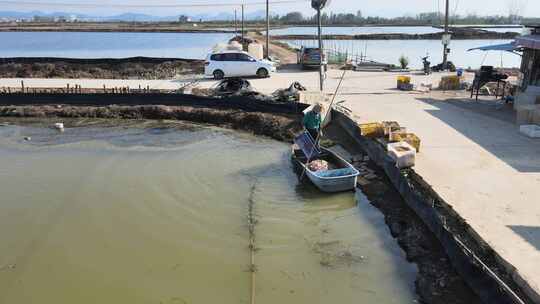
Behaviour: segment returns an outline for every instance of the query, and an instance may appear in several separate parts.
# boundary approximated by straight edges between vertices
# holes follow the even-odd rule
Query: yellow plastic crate
[[[382,123],[384,130],[384,135],[389,135],[391,131],[392,132],[393,132],[401,130],[401,127],[399,123],[395,121],[383,121]]]
[[[370,138],[377,138],[384,137],[385,133],[384,129],[384,125],[381,123],[367,123],[363,124],[360,124],[359,126],[361,133],[362,136]]]
[[[439,88],[443,90],[459,90],[461,86],[461,77],[454,75],[450,76],[448,76],[442,77],[441,82],[440,80]]]
[[[398,76],[397,79],[397,88],[401,88],[402,85],[409,84],[411,83],[411,77],[409,76]]]
[[[421,142],[420,138],[415,134],[413,133],[407,133],[403,134],[399,133],[397,134],[393,134],[393,139],[399,142],[402,141],[406,142],[415,148],[418,154],[420,152]]]

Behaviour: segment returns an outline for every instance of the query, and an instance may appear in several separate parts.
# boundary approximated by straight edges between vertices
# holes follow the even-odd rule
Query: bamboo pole
[[[251,304],[255,304],[256,294],[256,274],[257,270],[255,262],[256,243],[255,232],[255,227],[257,223],[255,216],[254,208],[255,202],[254,197],[257,185],[256,181],[251,188],[250,195],[248,201],[248,221],[249,239],[250,261],[251,284],[250,301]]]

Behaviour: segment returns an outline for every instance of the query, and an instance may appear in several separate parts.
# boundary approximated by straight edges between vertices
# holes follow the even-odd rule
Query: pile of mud
[[[281,141],[292,142],[295,134],[301,130],[300,116],[290,114],[276,114],[256,112],[245,112],[240,110],[179,106],[108,106],[104,107],[90,106],[45,106],[6,106],[0,107],[0,117],[26,117],[45,118],[49,117],[68,118],[95,118],[118,119],[145,119],[168,120],[179,120],[210,124],[233,129],[247,131],[257,135],[266,136]]]
[[[171,59],[165,59],[159,60],[152,58],[136,57],[138,58],[114,59],[74,59],[52,58],[8,58],[0,59],[0,77],[5,78],[62,78],[79,79],[83,78],[88,79],[169,79],[174,78],[180,75],[190,75],[203,73],[204,69],[204,62],[197,60]]]

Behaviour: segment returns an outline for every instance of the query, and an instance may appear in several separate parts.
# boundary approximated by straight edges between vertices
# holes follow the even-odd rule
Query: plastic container
[[[391,143],[387,145],[388,155],[396,162],[396,166],[400,169],[402,169],[414,167],[415,163],[416,155],[416,149],[409,144],[405,142],[399,142],[397,143]]]
[[[362,136],[369,138],[379,138],[384,137],[385,133],[384,129],[384,125],[381,123],[364,123],[366,124],[361,124],[359,125],[360,131]]]
[[[59,130],[63,130],[64,128],[64,124],[62,123],[55,123],[54,128],[58,129]]]
[[[406,142],[416,149],[416,153],[420,153],[421,141],[419,137],[416,134],[412,133],[401,134],[399,133],[393,133],[393,137],[397,142],[401,142],[402,141]]]
[[[448,76],[442,77],[442,78],[439,85],[439,89],[446,90],[457,90],[461,89],[461,78],[456,75],[454,76]]]
[[[403,87],[401,86],[409,85],[411,82],[411,77],[409,76],[398,76],[397,79],[397,88],[400,89]]]
[[[264,58],[264,46],[258,43],[250,43],[248,47],[248,53],[254,57],[254,58],[259,59],[259,60]]]
[[[397,142],[401,141],[401,138],[403,138],[406,136],[407,132],[406,128],[402,127],[401,127],[397,130],[390,130],[389,135],[389,141],[392,142]]]
[[[520,126],[520,132],[525,135],[531,138],[540,138],[540,126],[538,125],[524,125]]]
[[[400,124],[398,122],[394,121],[383,121],[382,124],[384,128],[384,134],[385,136],[389,136],[391,132],[395,131],[399,131],[401,128]]]

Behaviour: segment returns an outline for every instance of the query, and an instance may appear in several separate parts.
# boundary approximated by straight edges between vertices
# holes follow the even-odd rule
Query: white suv
[[[265,60],[258,60],[251,56],[249,53],[241,51],[223,51],[209,54],[205,62],[205,76],[211,76],[215,79],[222,79],[226,77],[251,76],[256,76],[260,78],[265,78],[270,76],[270,73],[276,72],[276,68],[272,62]]]

